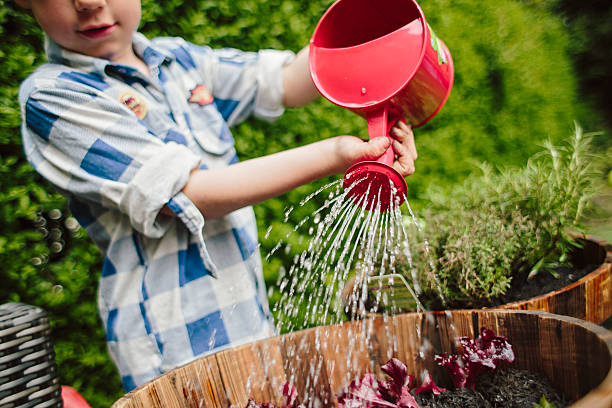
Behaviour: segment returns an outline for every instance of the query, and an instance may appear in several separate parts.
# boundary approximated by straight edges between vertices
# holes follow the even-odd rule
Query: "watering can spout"
[[[391,145],[387,150],[375,161],[363,161],[355,164],[348,169],[344,176],[343,185],[349,197],[362,207],[372,210],[377,209],[384,212],[405,202],[407,191],[407,184],[403,177],[392,167],[395,157],[395,153]],[[385,107],[366,112],[366,118],[370,140],[377,137],[391,137],[388,132],[401,117],[398,113]]]
[[[384,107],[379,109],[373,110],[366,113],[366,119],[368,130],[370,140],[377,137],[387,137],[392,139],[389,135],[389,131],[400,118],[398,114],[389,111],[387,107]],[[375,161],[391,166],[393,163],[395,155],[392,146],[389,147],[381,157]]]

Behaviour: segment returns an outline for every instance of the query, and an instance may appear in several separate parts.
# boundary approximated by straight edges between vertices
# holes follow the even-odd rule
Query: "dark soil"
[[[421,408],[530,408],[544,396],[548,402],[553,404],[557,408],[567,407],[570,403],[551,386],[545,376],[527,371],[510,368],[497,370],[488,375],[483,375],[478,381],[474,390],[465,388],[457,389],[448,389],[436,397],[430,392],[414,396]]]
[[[600,265],[587,265],[582,267],[571,267],[565,266],[556,268],[554,271],[559,277],[555,277],[552,273],[545,271],[541,272],[531,279],[525,282],[516,282],[517,284],[513,285],[503,298],[501,298],[497,305],[523,300],[546,294],[549,292],[560,289],[580,279],[597,268]]]
[[[508,303],[527,299],[542,295],[560,289],[577,281],[600,266],[606,256],[603,246],[605,244],[596,239],[587,240],[576,239],[581,246],[571,253],[569,258],[571,265],[567,266],[558,267],[554,269],[555,276],[551,273],[547,271],[543,271],[530,280],[521,279],[516,277],[509,291],[497,304]]]

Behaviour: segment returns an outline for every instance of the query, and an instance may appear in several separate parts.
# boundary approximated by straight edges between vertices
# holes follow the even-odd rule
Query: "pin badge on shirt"
[[[119,101],[128,107],[138,118],[142,120],[146,115],[147,111],[147,107],[145,103],[143,98],[139,95],[133,92],[125,92],[119,97]]]
[[[202,106],[209,104],[213,101],[213,97],[209,90],[202,84],[199,84],[190,91],[191,95],[187,102],[197,103]]]

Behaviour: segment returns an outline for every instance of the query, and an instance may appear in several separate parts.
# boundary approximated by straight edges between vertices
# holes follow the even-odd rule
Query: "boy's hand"
[[[358,162],[366,160],[376,160],[384,153],[391,144],[391,140],[387,137],[376,137],[366,142],[354,136],[341,136],[337,138],[337,152],[341,157],[345,157],[346,161],[344,171],[352,165]],[[410,126],[399,120],[390,133],[394,137],[393,146],[396,156],[393,167],[403,178],[414,173],[415,169],[414,162],[417,158],[417,153],[415,145],[413,132]]]
[[[414,140],[414,135],[411,127],[399,119],[391,130],[391,134],[397,139],[393,141],[393,148],[396,155],[396,159],[393,164],[393,168],[399,172],[404,177],[413,174],[415,170],[415,166],[414,163],[418,156]]]

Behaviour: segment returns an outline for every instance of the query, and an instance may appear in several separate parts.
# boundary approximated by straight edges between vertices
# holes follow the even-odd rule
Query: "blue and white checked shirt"
[[[65,50],[50,40],[46,40],[48,63],[36,70],[21,86],[19,96],[23,119],[22,133],[25,153],[36,170],[69,197],[71,212],[102,251],[104,258],[98,297],[99,310],[106,329],[109,351],[118,367],[125,389],[130,390],[167,370],[214,351],[266,337],[274,333],[263,280],[254,214],[251,207],[236,211],[220,219],[206,221],[192,202],[181,192],[192,169],[224,167],[238,161],[229,127],[252,114],[271,121],[283,113],[281,68],[294,57],[294,53],[269,50],[251,53],[228,49],[216,50],[194,45],[178,38],[158,38],[151,41],[136,33],[133,48],[149,67],[152,77],[144,76],[133,68]],[[160,209],[166,204],[178,217],[160,214]]]

